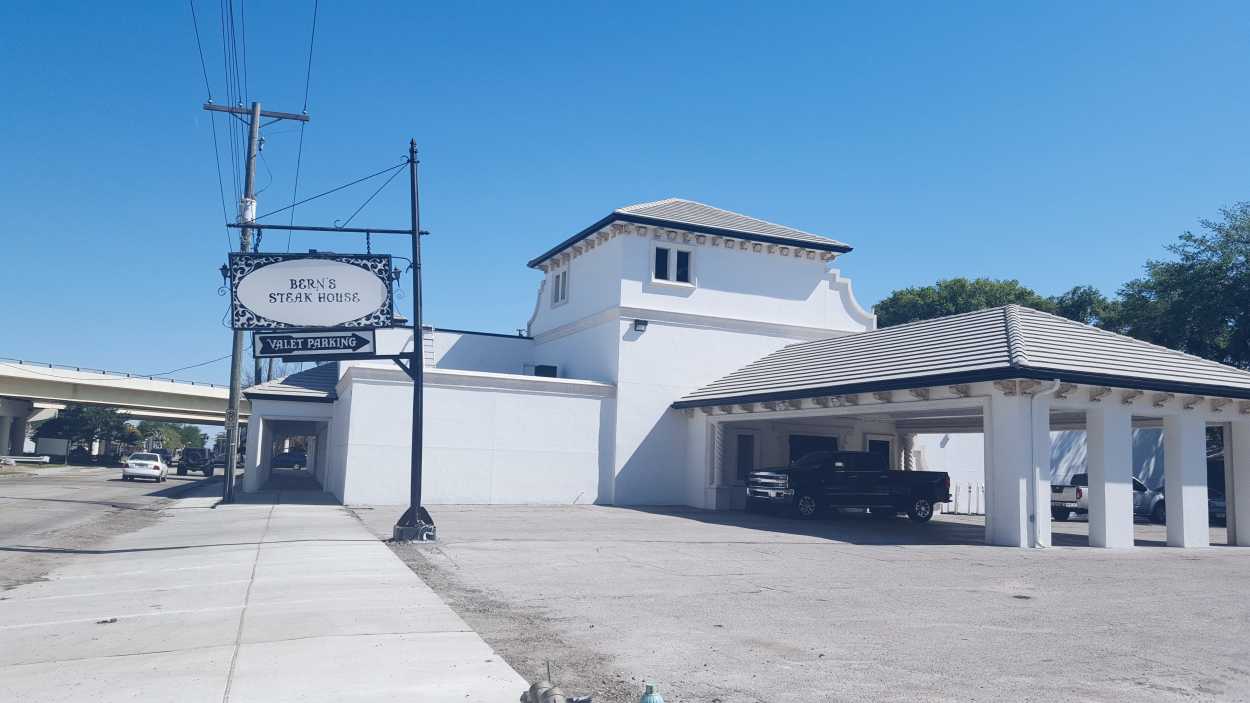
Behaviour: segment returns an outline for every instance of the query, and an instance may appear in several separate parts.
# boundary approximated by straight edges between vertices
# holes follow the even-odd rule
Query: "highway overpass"
[[[0,419],[0,426],[10,417],[26,421],[40,418],[31,417],[40,409],[54,409],[68,403],[114,407],[129,418],[211,425],[224,425],[228,394],[228,386],[183,381],[92,369],[12,359],[0,359],[0,401],[6,401],[0,408],[6,417]],[[240,411],[241,421],[245,422],[250,411],[248,403],[244,398]],[[22,406],[28,409],[29,415],[22,418],[17,410],[10,416],[10,410]]]

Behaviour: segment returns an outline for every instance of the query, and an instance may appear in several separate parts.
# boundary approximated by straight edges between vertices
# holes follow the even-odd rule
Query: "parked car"
[[[158,482],[165,482],[168,471],[168,466],[159,454],[151,452],[137,452],[126,458],[122,473],[122,480],[133,480],[137,478],[148,478]]]
[[[1073,474],[1069,485],[1051,485],[1051,506],[1052,518],[1057,521],[1066,521],[1074,514],[1082,515],[1088,513],[1088,477],[1086,473]]]
[[[69,463],[82,465],[90,463],[93,458],[92,453],[87,449],[80,447],[76,447],[68,451],[67,460]]]
[[[187,447],[182,450],[182,455],[177,468],[178,475],[184,475],[189,471],[196,471],[201,472],[206,476],[213,476],[214,466],[211,452],[207,448],[193,447]]]
[[[950,478],[946,472],[891,470],[882,465],[887,457],[877,453],[848,451],[818,451],[805,455],[788,466],[750,472],[747,482],[747,510],[781,508],[793,511],[799,518],[810,519],[825,511],[846,508],[867,508],[878,514],[906,513],[914,521],[923,523],[932,519],[934,504],[950,501]]]
[[[1165,488],[1162,484],[1157,490],[1148,488],[1140,481],[1134,478],[1134,515],[1144,517],[1157,524],[1166,524],[1166,513]],[[1226,499],[1223,493],[1216,489],[1208,488],[1208,521],[1213,524],[1225,524],[1227,517]]]
[[[166,466],[171,467],[174,465],[174,455],[170,450],[163,448],[152,449],[151,452],[160,455]]]
[[[1073,474],[1070,486],[1052,486],[1052,517],[1060,522],[1066,520],[1073,514],[1088,514],[1088,474]],[[1164,486],[1154,489],[1148,487],[1135,476],[1132,480],[1133,500],[1133,512],[1136,517],[1145,518],[1157,524],[1166,524],[1166,507]],[[1226,519],[1226,500],[1223,494],[1215,489],[1208,489],[1208,514],[1210,523],[1223,523]]]
[[[305,452],[301,451],[290,451],[277,454],[271,459],[271,468],[302,468],[307,466],[307,457]]]

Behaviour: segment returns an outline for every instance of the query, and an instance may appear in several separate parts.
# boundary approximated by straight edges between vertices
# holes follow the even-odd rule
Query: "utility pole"
[[[305,114],[299,115],[291,113],[269,112],[262,111],[260,101],[254,101],[249,109],[241,106],[220,106],[210,102],[204,105],[205,110],[229,113],[234,116],[248,115],[249,134],[245,167],[245,184],[243,197],[239,204],[239,223],[254,223],[256,215],[255,182],[255,164],[259,149],[259,135],[262,117],[271,118],[271,123],[286,119],[307,122],[310,118]],[[243,358],[244,332],[234,329],[228,405],[225,419],[227,442],[227,454],[222,497],[224,502],[230,502],[234,500],[239,444],[239,414],[241,398],[241,381]],[[252,228],[243,227],[240,236],[240,252],[250,253],[252,245]],[[255,363],[255,380],[259,384],[260,364],[259,359]]]
[[[412,419],[410,457],[410,504],[393,529],[393,539],[397,541],[431,541],[436,539],[436,529],[430,516],[422,504],[423,442],[423,391],[424,341],[422,315],[421,277],[421,235],[417,167],[418,163],[416,141],[410,139],[409,152],[411,235],[414,309],[413,314],[413,347],[409,358],[407,371],[413,382]]]

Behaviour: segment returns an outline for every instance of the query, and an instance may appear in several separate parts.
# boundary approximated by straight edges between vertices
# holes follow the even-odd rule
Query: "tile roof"
[[[693,201],[676,198],[632,205],[616,209],[606,217],[530,261],[528,265],[533,267],[579,241],[593,234],[609,223],[616,221],[663,226],[710,234],[718,234],[767,243],[798,245],[824,251],[843,253],[851,251],[852,247],[840,241]]]
[[[1071,382],[1250,399],[1250,373],[1245,371],[1022,306],[1009,305],[787,346],[679,399],[672,407],[696,407],[725,403],[800,398],[826,394],[867,392],[1010,378],[1056,379]]]
[[[339,379],[338,362],[330,362],[261,384],[251,386],[242,391],[248,399],[265,399],[330,402],[337,399],[336,387]]]

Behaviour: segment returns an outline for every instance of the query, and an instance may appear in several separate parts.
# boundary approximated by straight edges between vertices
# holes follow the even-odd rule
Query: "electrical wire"
[[[405,160],[398,164],[324,192],[310,197],[293,204],[264,214],[256,217],[254,221],[258,222],[262,219],[287,210],[344,189],[389,172],[407,166],[408,162],[405,157]]]
[[[387,180],[366,199],[342,225],[335,224],[339,227],[347,227],[355,217],[361,211],[384,189],[388,186],[402,170],[396,169]]]
[[[307,114],[310,90],[310,80],[319,4],[319,0],[314,0],[314,5],[307,61],[303,110],[303,114]],[[301,122],[299,129],[299,139],[290,213],[288,225],[293,225],[295,210],[295,202],[298,196],[299,183],[302,161],[302,152],[306,122]],[[287,252],[290,250],[293,231],[288,231]]]
[[[259,154],[262,164],[265,168],[269,179],[265,186],[255,191],[257,197],[267,189],[273,182],[274,178],[272,170],[267,162],[267,159],[261,150]]]
[[[221,174],[220,151],[217,134],[216,113],[210,112],[211,126],[219,192],[224,222],[228,224],[229,218],[224,193],[224,181]],[[208,103],[213,101],[213,95],[207,72],[201,37],[198,27],[198,20],[194,0],[188,0],[193,22],[193,26]],[[229,229],[227,228],[223,231],[226,238],[227,252],[231,249],[231,243]]]
[[[152,377],[164,376],[190,369],[197,368],[231,358],[232,354],[226,354],[226,355],[207,361],[186,366],[160,373],[142,374],[137,375]]]
[[[245,0],[240,0],[239,14],[241,35],[243,82],[243,92],[245,103],[250,93],[248,89],[247,52],[245,12]]]
[[[212,102],[213,97],[207,72],[200,34],[198,27],[198,20],[196,14],[194,0],[188,0],[191,12],[197,48],[199,55],[203,78],[209,102]]]
[[[306,114],[309,100],[311,70],[316,31],[317,20],[319,5],[319,0],[314,0],[314,8],[310,36],[308,55],[307,60],[303,110]]]
[[[228,107],[236,104],[230,66],[231,45],[230,34],[226,17],[227,8],[226,0],[221,0],[219,4],[219,20],[221,35],[224,80],[226,103]],[[234,202],[238,203],[240,194],[238,178],[239,167],[238,158],[238,147],[235,134],[227,125],[228,146],[230,154],[232,191]]]

